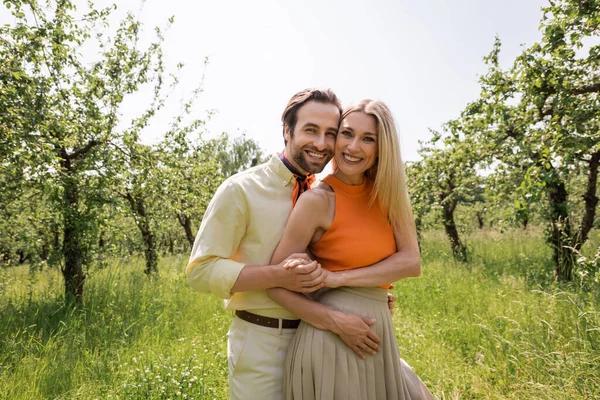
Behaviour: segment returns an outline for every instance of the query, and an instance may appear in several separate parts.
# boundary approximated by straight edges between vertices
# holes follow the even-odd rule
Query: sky
[[[490,52],[496,35],[502,40],[501,64],[508,67],[523,45],[530,45],[541,38],[537,28],[542,15],[540,9],[547,2],[540,0],[412,0],[362,0],[252,0],[191,1],[187,0],[146,0],[140,12],[140,2],[121,0],[113,19],[116,27],[119,17],[128,10],[134,11],[144,24],[144,41],[152,39],[154,26],[164,26],[171,15],[175,17],[174,24],[167,33],[164,47],[166,67],[173,72],[178,61],[186,64],[180,75],[180,88],[172,95],[171,102],[142,135],[145,142],[155,142],[163,135],[172,115],[178,113],[179,101],[197,87],[204,73],[204,91],[195,105],[194,117],[205,118],[207,109],[215,111],[206,126],[210,136],[225,132],[235,136],[244,132],[270,154],[283,149],[280,115],[292,94],[308,87],[331,87],[345,104],[365,98],[381,99],[390,107],[398,125],[405,160],[418,160],[419,140],[427,141],[431,136],[429,129],[439,129],[443,123],[458,116],[468,102],[476,99],[479,93],[478,76],[486,71],[482,58]],[[143,111],[147,93],[127,100],[121,110],[126,121]],[[103,0],[94,3],[101,6],[113,3]],[[204,61],[208,56],[209,66],[204,71]]]

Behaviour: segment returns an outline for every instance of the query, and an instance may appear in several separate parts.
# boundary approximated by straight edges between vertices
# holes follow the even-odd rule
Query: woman
[[[323,289],[312,297],[325,306],[347,313],[354,313],[375,319],[373,342],[349,347],[337,335],[302,322],[289,348],[286,363],[285,381],[286,399],[426,399],[433,398],[422,382],[400,357],[387,302],[387,289],[391,287],[390,283],[407,277],[418,276],[420,272],[419,252],[394,120],[388,108],[380,101],[364,100],[344,110],[336,141],[333,174],[328,176],[315,188],[302,195],[291,214],[282,239],[270,262],[277,263],[290,254],[308,249],[327,271],[325,286],[339,289]],[[284,307],[299,296],[283,289],[269,289],[268,295]],[[362,353],[371,354],[365,358]]]

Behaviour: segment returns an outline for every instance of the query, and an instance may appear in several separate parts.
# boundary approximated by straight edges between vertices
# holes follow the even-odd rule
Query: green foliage
[[[161,47],[162,37],[159,30],[157,41],[141,51],[138,47],[140,23],[129,13],[110,38],[106,30],[96,29],[106,26],[111,9],[97,10],[90,5],[89,10],[79,14],[74,4],[69,1],[48,1],[43,5],[36,2],[8,1],[3,3],[11,9],[15,22],[0,28],[0,53],[2,76],[0,90],[0,113],[4,116],[0,128],[0,134],[3,138],[1,154],[11,155],[2,164],[2,174],[17,178],[18,184],[48,193],[48,205],[60,223],[62,255],[61,267],[65,281],[65,293],[67,301],[81,304],[85,277],[83,265],[90,265],[97,242],[100,210],[106,199],[107,176],[105,169],[111,141],[120,135],[115,129],[119,120],[118,112],[123,99],[154,78],[152,73],[160,73],[162,66]],[[97,60],[84,64],[80,51],[85,46],[95,46],[100,49]]]
[[[423,159],[417,163],[412,164],[408,170],[408,181],[411,198],[415,211],[417,226],[420,230],[424,215],[431,211],[439,212],[441,221],[449,238],[454,257],[459,260],[467,261],[467,248],[460,238],[454,215],[456,209],[459,204],[468,204],[482,201],[483,183],[476,170],[478,157],[473,152],[473,146],[459,130],[456,121],[451,121],[445,125],[447,133],[443,135],[437,132],[433,132],[434,136],[429,143],[421,143],[421,148],[419,152]]]
[[[199,224],[214,193],[224,178],[217,156],[218,143],[214,141],[203,141],[200,136],[190,138],[191,129],[171,129],[157,148],[161,162],[158,171],[159,177],[158,182],[162,188],[156,192],[163,196],[163,212],[170,218],[175,218],[184,231],[190,251]]]
[[[237,136],[232,141],[227,134],[222,134],[220,138],[217,158],[221,166],[221,171],[224,176],[228,177],[238,172],[265,162],[267,158],[263,153],[258,144],[254,140],[246,138],[245,134],[241,136]]]
[[[600,9],[596,1],[552,1],[544,8],[540,29],[543,34],[542,40],[525,49],[507,70],[502,69],[499,62],[501,43],[497,37],[491,53],[484,58],[489,70],[480,78],[481,96],[468,105],[458,118],[446,124],[445,148],[434,148],[442,135],[435,133],[432,141],[421,150],[423,158],[412,188],[417,217],[427,208],[419,204],[424,200],[441,208],[446,231],[455,224],[450,216],[458,204],[473,203],[474,198],[487,201],[486,208],[504,215],[510,206],[513,210],[511,217],[501,219],[519,221],[525,228],[538,213],[547,224],[546,238],[553,250],[557,279],[570,280],[575,263],[575,252],[586,242],[594,221],[598,202],[597,180],[600,158],[600,45],[587,43],[599,33]],[[448,233],[455,252],[462,246],[456,233]],[[477,175],[478,171],[487,171],[485,178]],[[426,193],[434,187],[434,195]]]
[[[515,176],[522,179],[516,190],[518,196],[515,202],[518,212],[526,212],[528,199],[546,199],[548,206],[544,215],[549,223],[547,240],[554,247],[558,279],[571,280],[574,258],[568,247],[578,249],[586,240],[594,219],[598,200],[596,193],[597,175],[600,156],[600,103],[597,95],[600,91],[598,45],[589,46],[585,56],[584,40],[596,35],[600,28],[589,23],[599,18],[600,10],[595,2],[557,1],[544,8],[544,16],[540,28],[543,34],[542,40],[523,51],[510,69],[503,71],[499,65],[500,42],[497,38],[493,51],[486,59],[490,71],[481,78],[482,89],[481,98],[469,105],[462,115],[463,129],[477,140],[485,155],[502,167],[506,174],[508,184],[515,184]],[[579,226],[575,224],[571,197],[566,185],[582,175],[587,189],[583,195],[585,205]]]
[[[4,264],[29,262],[32,266],[59,265],[64,276],[66,298],[81,304],[87,268],[105,265],[110,257],[127,257],[143,251],[147,260],[146,273],[156,272],[159,251],[182,252],[192,245],[195,232],[211,197],[224,177],[262,161],[262,152],[255,141],[243,137],[230,140],[226,134],[215,140],[202,140],[205,120],[191,117],[195,113],[194,102],[202,92],[203,79],[185,102],[158,144],[143,144],[140,139],[144,131],[151,128],[155,116],[160,113],[178,82],[177,73],[168,73],[163,58],[164,35],[174,18],[169,18],[167,28],[155,28],[156,39],[144,48],[140,46],[141,23],[130,13],[115,27],[110,27],[109,18],[116,6],[96,10],[91,3],[81,11],[70,1],[23,2],[6,0],[4,4],[12,13],[14,22],[0,28],[0,183],[5,189],[0,195],[0,255]],[[153,93],[144,111],[129,122],[122,121],[120,109],[124,99],[145,88]],[[90,59],[88,49],[97,49],[97,57]]]

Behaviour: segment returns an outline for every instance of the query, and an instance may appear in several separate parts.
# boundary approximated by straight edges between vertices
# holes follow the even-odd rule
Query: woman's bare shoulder
[[[323,191],[327,193],[334,193],[334,191],[331,186],[327,183],[323,181],[321,181],[316,187],[311,190],[314,190]]]
[[[315,187],[303,193],[300,197],[297,203],[297,206],[305,207],[312,211],[327,210],[330,204],[331,197],[335,195],[333,191],[329,185],[323,182]]]

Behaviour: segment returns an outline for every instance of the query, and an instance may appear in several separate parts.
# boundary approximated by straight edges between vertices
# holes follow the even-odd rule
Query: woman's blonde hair
[[[395,232],[415,230],[415,226],[407,188],[404,164],[402,159],[398,134],[395,122],[390,110],[383,102],[376,100],[364,99],[345,108],[340,119],[342,120],[351,113],[358,112],[373,116],[377,122],[377,128],[378,156],[373,166],[364,173],[367,178],[374,181],[373,195],[371,202],[378,201],[382,209],[386,214]]]

